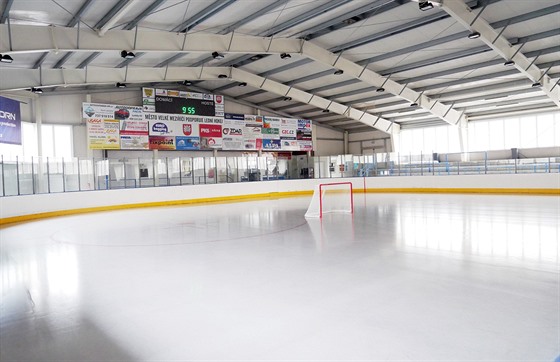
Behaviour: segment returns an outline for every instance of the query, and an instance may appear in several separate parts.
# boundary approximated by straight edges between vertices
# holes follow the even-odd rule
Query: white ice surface
[[[355,215],[329,214],[322,221],[304,219],[310,197],[196,206],[150,208],[62,217],[16,225],[0,230],[1,264],[0,361],[212,360],[243,361],[268,360],[296,360],[551,361],[559,355],[559,273],[560,197],[448,195],[368,195],[355,195]]]

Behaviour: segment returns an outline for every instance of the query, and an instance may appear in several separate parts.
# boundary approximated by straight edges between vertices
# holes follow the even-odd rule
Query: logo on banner
[[[187,136],[191,135],[192,131],[192,125],[190,124],[183,124],[183,134]]]
[[[88,106],[84,111],[84,113],[89,117],[93,117],[91,116],[95,115],[95,110],[90,106]]]
[[[221,95],[217,95],[216,94],[215,99],[216,104],[222,104],[223,102],[223,96]]]
[[[223,134],[225,135],[238,136],[242,136],[242,129],[236,128],[223,128]]]
[[[153,97],[154,91],[154,89],[152,88],[143,88],[144,93],[144,97],[148,97],[149,98]]]
[[[16,119],[16,114],[0,110],[0,118],[4,119],[13,120],[15,121]]]
[[[221,125],[220,125],[201,124],[199,127],[199,131],[201,136],[212,137],[218,137],[218,138],[222,136],[222,129]]]
[[[166,124],[158,122],[158,123],[153,124],[152,129],[153,132],[165,133],[169,133],[168,128]]]

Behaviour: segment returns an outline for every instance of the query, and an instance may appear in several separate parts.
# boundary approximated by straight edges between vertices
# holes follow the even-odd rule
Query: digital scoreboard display
[[[155,113],[181,114],[188,115],[211,116],[216,116],[216,108],[214,100],[205,99],[187,98],[159,95],[155,95]]]

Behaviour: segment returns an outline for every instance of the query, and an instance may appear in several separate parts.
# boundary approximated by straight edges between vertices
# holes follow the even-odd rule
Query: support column
[[[399,148],[400,144],[400,131],[401,133],[400,127],[392,127],[391,130],[390,136],[390,140],[391,150],[386,150],[387,153],[392,152],[398,152],[397,148]]]
[[[344,149],[343,150],[345,155],[349,154],[349,135],[348,131],[344,131],[343,137],[343,141],[344,145],[343,144]]]
[[[153,172],[154,182],[154,186],[159,186],[159,179],[158,166],[158,162],[159,154],[157,149],[154,149],[153,152]]]
[[[93,159],[94,156],[92,148],[91,150],[88,143],[86,151],[86,155],[88,159]],[[88,103],[91,103],[91,94],[87,94],[86,96],[86,100],[84,100]],[[86,123],[86,142],[88,142],[87,125]]]
[[[33,111],[33,115],[35,120],[37,141],[37,153],[38,157],[37,178],[37,193],[46,193],[47,191],[45,184],[46,180],[44,176],[45,167],[45,163],[43,159],[42,144],[42,119],[41,96],[35,96],[32,100]]]
[[[467,153],[469,148],[468,145],[468,122],[465,116],[459,123],[457,127],[458,131],[459,140],[461,156],[461,160],[464,161],[468,161],[468,153]]]

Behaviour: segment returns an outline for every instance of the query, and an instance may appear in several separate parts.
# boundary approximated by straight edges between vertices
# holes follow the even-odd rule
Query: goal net
[[[322,218],[323,214],[330,213],[353,213],[353,207],[352,182],[342,182],[340,183],[328,183],[320,184],[315,187],[314,193],[305,216],[309,218]]]

